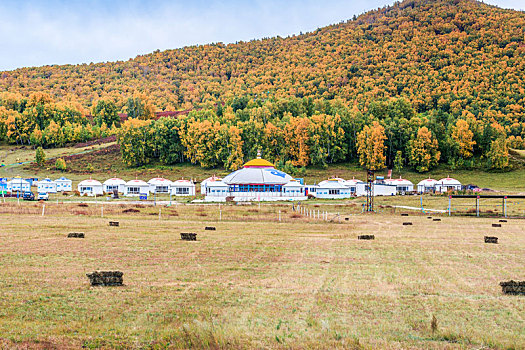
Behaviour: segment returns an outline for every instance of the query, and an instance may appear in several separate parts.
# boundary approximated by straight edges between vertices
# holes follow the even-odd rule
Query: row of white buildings
[[[201,182],[201,192],[207,202],[245,201],[307,200],[311,196],[322,199],[341,199],[359,196],[366,196],[368,183],[356,179],[346,180],[339,178],[334,178],[326,180],[314,185],[305,185],[299,180],[275,168],[273,164],[259,157],[246,163],[243,168],[231,173],[222,179],[214,176]],[[173,181],[159,177],[153,178],[146,182],[138,179],[127,181],[117,177],[106,180],[102,183],[94,179],[87,179],[78,183],[77,189],[81,195],[92,196],[119,193],[125,196],[146,198],[151,194],[167,194],[175,196],[196,196],[195,182],[188,180],[179,180]],[[391,196],[400,194],[419,193],[444,193],[450,191],[461,190],[462,186],[460,182],[452,178],[448,177],[439,180],[429,179],[422,180],[415,186],[411,181],[404,179],[387,179],[379,178],[374,181],[373,192],[374,196]],[[54,193],[72,190],[72,181],[64,177],[54,180],[47,178],[33,184],[29,181],[21,178],[14,178],[5,184],[7,191],[31,191],[31,185],[36,185],[38,193]]]

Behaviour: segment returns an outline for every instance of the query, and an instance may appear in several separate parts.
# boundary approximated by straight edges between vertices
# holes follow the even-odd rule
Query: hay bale
[[[68,233],[67,237],[70,238],[85,238],[85,234],[82,232],[70,232],[72,233]]]
[[[428,216],[427,219],[432,219],[432,217],[430,216]]]
[[[413,225],[412,222],[403,222],[403,224],[404,226]]]
[[[499,222],[501,223],[505,223],[508,221],[505,219],[500,219]]]
[[[216,229],[216,227],[207,226],[206,225],[205,230],[215,231]]]
[[[500,282],[500,286],[502,287],[502,291],[504,294],[517,295],[525,295],[525,281],[515,281],[511,280],[511,281],[504,282]]]
[[[439,218],[434,218],[433,221],[437,221],[435,222],[440,221],[442,220]]]
[[[484,238],[484,242],[487,243],[498,244],[498,237],[492,236],[485,236]]]
[[[409,216],[408,213],[401,213],[401,216],[405,216],[405,217]]]
[[[90,274],[85,274],[89,279],[92,286],[123,286],[123,272],[117,271],[95,271]]]
[[[195,233],[180,233],[181,237],[181,240],[191,241],[195,241],[197,240],[196,238],[197,234]]]
[[[345,221],[349,221],[349,218],[347,217],[345,217]]]
[[[501,227],[501,224],[492,224],[492,227]]]
[[[375,238],[375,236],[373,235],[359,235],[358,238],[360,240],[374,240]]]
[[[109,226],[113,226],[117,227],[119,226],[119,222],[117,221],[110,221],[109,224]]]

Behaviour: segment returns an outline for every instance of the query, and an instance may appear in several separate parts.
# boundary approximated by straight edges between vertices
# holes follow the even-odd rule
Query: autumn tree
[[[41,167],[45,164],[46,158],[46,156],[44,150],[43,151],[42,147],[38,147],[36,151],[35,158],[35,162]]]
[[[487,155],[488,160],[488,164],[491,169],[499,170],[503,170],[509,167],[509,151],[507,141],[504,137],[498,137],[497,139],[491,142],[491,146],[489,151]]]
[[[386,159],[385,152],[386,147],[384,143],[386,139],[384,128],[380,125],[378,121],[374,121],[371,126],[366,125],[358,135],[357,140],[357,150],[360,164],[367,169],[374,170],[379,170],[384,168]]]
[[[107,127],[111,128],[114,125],[120,125],[120,119],[117,107],[115,103],[111,101],[99,100],[95,106],[94,106],[92,111],[95,123],[100,126],[104,123]]]
[[[408,145],[409,155],[409,164],[415,168],[419,172],[425,172],[436,166],[439,161],[441,153],[438,149],[438,142],[432,135],[431,131],[426,127],[421,127],[418,131],[416,136],[411,138]]]
[[[451,138],[452,140],[452,146],[455,150],[457,157],[466,159],[472,157],[473,153],[473,148],[476,143],[473,139],[473,132],[470,130],[469,125],[465,120],[459,119],[456,123],[452,128]]]

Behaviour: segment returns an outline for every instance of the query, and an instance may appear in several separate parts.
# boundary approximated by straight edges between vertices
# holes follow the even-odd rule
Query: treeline
[[[409,166],[421,172],[427,171],[441,163],[449,163],[452,167],[463,168],[475,167],[482,163],[488,168],[505,169],[509,167],[508,147],[524,148],[525,123],[520,124],[502,125],[493,118],[480,120],[466,111],[459,119],[444,111],[419,113],[404,99],[395,99],[373,103],[367,111],[363,112],[356,108],[350,108],[340,101],[314,100],[310,98],[297,98],[261,101],[238,97],[230,105],[196,111],[178,119],[162,118],[156,121],[131,119],[123,124],[118,135],[123,161],[130,166],[139,166],[157,160],[164,164],[173,164],[187,161],[206,167],[223,167],[233,170],[238,168],[249,159],[255,158],[258,150],[262,150],[264,158],[276,163],[296,167],[303,167],[308,165],[323,166],[333,163],[358,160],[364,167],[376,169]]]
[[[48,94],[38,92],[25,97],[17,93],[6,93],[0,93],[0,140],[12,144],[52,147],[61,147],[69,143],[82,142],[115,134],[120,124],[119,112],[126,112],[131,118],[149,119],[154,116],[154,109],[147,99],[138,95],[131,97],[124,101],[116,102],[109,100],[100,100],[95,103],[91,111],[87,110],[79,104],[74,102],[57,102]]]

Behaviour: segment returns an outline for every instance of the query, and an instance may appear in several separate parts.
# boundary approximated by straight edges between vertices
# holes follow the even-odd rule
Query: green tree
[[[403,167],[403,160],[402,151],[397,151],[396,154],[394,161],[394,168],[398,174],[399,173],[400,173]]]
[[[36,151],[35,160],[36,163],[41,167],[43,166],[46,160],[46,156],[42,147],[38,147]]]
[[[488,160],[488,164],[491,169],[500,170],[505,169],[509,167],[509,151],[506,139],[503,137],[498,137],[497,139],[491,142],[491,146],[489,151],[487,155]]]
[[[102,126],[104,122],[109,129],[114,125],[120,125],[120,116],[119,118],[117,107],[115,103],[111,101],[99,100],[93,108],[92,114],[93,112],[94,121],[98,126]]]

